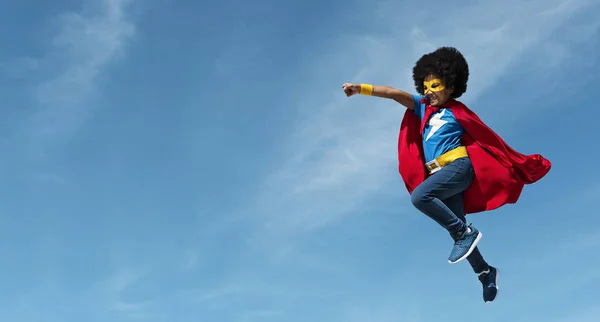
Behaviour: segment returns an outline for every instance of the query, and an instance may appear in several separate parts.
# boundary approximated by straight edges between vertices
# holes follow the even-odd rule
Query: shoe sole
[[[469,256],[477,246],[482,237],[483,234],[480,232],[478,232],[478,234],[475,240],[469,249],[467,253],[455,261],[448,260],[449,263],[451,264],[455,264],[463,260]]]
[[[485,301],[486,304],[491,303],[497,299],[499,292],[499,288],[498,284],[499,274],[500,276],[499,270],[500,269],[496,268],[496,276],[495,280],[496,290],[496,295],[493,300],[489,301]]]

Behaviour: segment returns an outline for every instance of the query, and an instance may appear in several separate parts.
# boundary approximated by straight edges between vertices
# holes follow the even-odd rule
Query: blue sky
[[[599,195],[597,103],[600,41],[600,4],[593,0],[551,0],[474,2],[458,0],[448,7],[444,2],[348,1],[311,2],[266,0],[205,2],[154,0],[26,1],[3,2],[0,12],[0,95],[2,99],[0,183],[0,318],[4,321],[50,322],[83,321],[247,322],[254,321],[406,322],[453,321],[505,321],[584,322],[599,321],[600,218],[595,204]],[[365,82],[413,90],[410,70],[419,56],[444,44],[459,48],[469,60],[472,79],[462,100],[521,153],[541,153],[553,162],[553,169],[543,180],[526,188],[518,204],[468,218],[485,234],[480,246],[485,259],[502,270],[498,301],[486,306],[481,299],[481,286],[467,263],[449,265],[446,260],[452,246],[446,232],[413,208],[396,170],[396,137],[404,108],[389,101],[367,97],[345,97],[340,86],[345,82]]]

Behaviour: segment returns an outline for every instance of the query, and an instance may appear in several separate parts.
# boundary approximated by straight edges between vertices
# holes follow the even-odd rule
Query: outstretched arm
[[[415,107],[413,99],[411,94],[401,90],[388,86],[376,86],[368,84],[356,84],[346,83],[341,86],[348,97],[357,94],[380,97],[384,98],[391,99],[404,106],[409,109],[414,110]]]

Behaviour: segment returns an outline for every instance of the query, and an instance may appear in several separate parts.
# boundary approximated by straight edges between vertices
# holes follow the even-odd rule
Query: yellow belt
[[[467,149],[464,145],[460,147],[456,148],[443,154],[437,158],[431,161],[426,163],[425,166],[429,172],[430,175],[438,171],[446,165],[460,158],[468,157]]]

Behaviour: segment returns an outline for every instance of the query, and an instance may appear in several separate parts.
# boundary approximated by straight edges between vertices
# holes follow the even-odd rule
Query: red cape
[[[496,209],[506,204],[516,203],[525,184],[530,184],[539,180],[548,173],[551,167],[551,162],[538,154],[524,155],[514,150],[492,130],[482,122],[478,116],[459,101],[452,100],[443,107],[451,107],[452,112],[465,131],[462,141],[466,147],[474,168],[475,177],[473,183],[465,192],[464,205],[467,214]],[[423,125],[411,109],[406,111],[401,124],[398,143],[398,149],[399,171],[410,194],[422,182],[426,179],[427,175],[424,163],[422,140],[422,130],[424,123],[434,108],[427,106]]]

